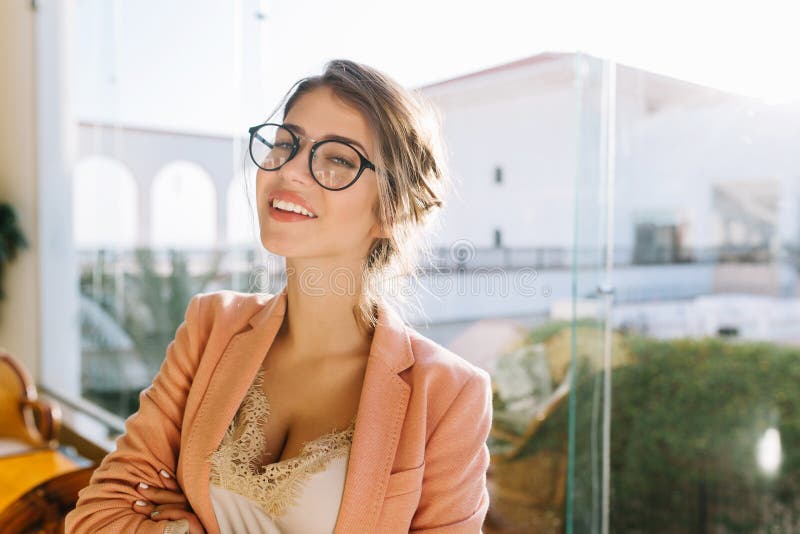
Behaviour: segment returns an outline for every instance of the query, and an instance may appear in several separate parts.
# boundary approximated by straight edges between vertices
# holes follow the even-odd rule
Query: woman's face
[[[374,171],[365,169],[354,185],[339,191],[330,191],[320,186],[311,175],[308,163],[310,147],[313,142],[306,139],[324,140],[328,135],[350,138],[368,160],[374,161],[375,150],[372,133],[366,120],[357,109],[341,100],[327,87],[320,87],[300,96],[284,119],[284,123],[297,126],[301,135],[299,152],[277,171],[265,171],[259,168],[256,177],[257,204],[262,244],[267,250],[287,258],[319,259],[328,258],[335,264],[349,264],[366,258],[373,240],[381,235],[375,213],[378,203],[377,177]],[[298,220],[288,221],[272,208],[272,196],[277,195],[293,196],[313,213],[316,217],[294,216]]]

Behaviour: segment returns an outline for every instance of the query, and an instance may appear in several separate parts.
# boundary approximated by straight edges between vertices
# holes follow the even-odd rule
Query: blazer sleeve
[[[479,369],[465,383],[431,435],[426,446],[424,471],[421,495],[417,510],[411,522],[410,533],[439,534],[479,534],[488,511],[489,497],[486,478],[490,457],[487,441],[492,422],[492,393],[490,376],[486,371]]]
[[[116,440],[116,450],[106,455],[90,479],[89,485],[81,490],[75,508],[66,515],[65,527],[66,533],[129,533],[160,534],[164,532],[167,521],[156,522],[132,509],[133,502],[140,498],[135,489],[136,483],[145,482],[157,487],[161,486],[159,470],[164,469],[174,477],[179,453],[182,422],[188,392],[198,366],[206,336],[201,323],[201,304],[203,294],[197,294],[189,301],[183,322],[178,327],[174,338],[167,347],[165,360],[150,386],[139,394],[139,410],[125,421],[125,433]]]

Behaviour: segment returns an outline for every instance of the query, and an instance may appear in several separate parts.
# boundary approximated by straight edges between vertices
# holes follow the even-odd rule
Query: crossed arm
[[[151,386],[141,392],[139,410],[125,421],[125,433],[116,441],[116,450],[107,455],[92,475],[89,486],[80,490],[76,508],[66,515],[66,532],[73,534],[113,534],[120,533],[163,534],[166,522],[154,521],[134,510],[134,502],[143,498],[136,485],[141,481],[152,487],[164,487],[163,477],[159,473],[162,469],[174,478],[180,446],[181,427],[189,389],[199,363],[205,341],[204,330],[201,324],[202,293],[190,299],[183,321],[178,328],[174,339],[167,347],[165,359]]]

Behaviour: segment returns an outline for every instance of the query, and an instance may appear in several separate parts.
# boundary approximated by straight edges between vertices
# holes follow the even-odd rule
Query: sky
[[[642,1],[538,1],[406,0],[399,2],[356,0],[73,0],[74,109],[79,118],[162,128],[215,133],[241,132],[268,114],[293,82],[305,75],[318,73],[329,58],[343,57],[366,63],[382,70],[411,88],[545,52],[581,51],[643,69],[777,103],[800,98],[800,69],[796,68],[800,37],[797,25],[800,3],[786,0],[732,1],[702,0]]]

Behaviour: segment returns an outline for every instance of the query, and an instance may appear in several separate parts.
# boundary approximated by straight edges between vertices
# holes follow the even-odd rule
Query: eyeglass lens
[[[348,185],[355,179],[360,167],[361,159],[357,151],[348,145],[338,141],[330,140],[317,143],[311,163],[311,168],[314,176],[321,185],[333,189],[340,188]],[[277,125],[268,124],[260,127],[253,135],[250,149],[254,160],[265,170],[276,170],[286,163],[291,158],[295,148],[293,136],[288,129]],[[296,152],[300,152],[299,146]]]

